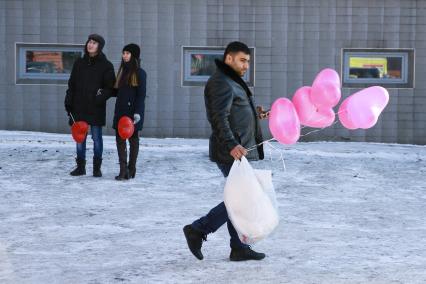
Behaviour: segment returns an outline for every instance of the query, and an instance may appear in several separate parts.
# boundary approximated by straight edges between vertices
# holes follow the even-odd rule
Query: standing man
[[[93,170],[93,177],[102,177],[101,167],[103,147],[102,132],[102,128],[105,124],[106,116],[106,101],[112,95],[112,91],[115,80],[114,66],[108,61],[102,50],[105,44],[103,37],[97,34],[90,34],[85,46],[85,54],[74,63],[70,77],[64,103],[67,113],[72,116],[75,121],[86,121],[90,126],[92,139],[94,143]],[[70,174],[73,176],[85,175],[86,171],[85,167],[86,161],[86,138],[82,143],[77,143],[77,156],[76,160],[77,166]],[[72,122],[70,117],[70,124]]]
[[[246,156],[250,160],[264,159],[263,146],[258,146],[254,151],[248,152],[246,149],[262,142],[262,135],[252,93],[242,78],[248,69],[250,61],[250,49],[242,42],[231,42],[225,49],[223,61],[216,60],[217,69],[207,82],[204,93],[207,118],[211,125],[212,132],[209,143],[209,155],[211,160],[215,162],[225,177],[227,177],[234,161]],[[266,254],[256,252],[247,245],[241,242],[236,231],[228,217],[225,205],[222,201],[206,215],[183,228],[184,234],[189,248],[195,257],[201,260],[203,256],[201,250],[202,242],[206,240],[207,234],[214,232],[226,222],[231,239],[230,244],[231,250],[230,261],[259,260],[264,258]]]

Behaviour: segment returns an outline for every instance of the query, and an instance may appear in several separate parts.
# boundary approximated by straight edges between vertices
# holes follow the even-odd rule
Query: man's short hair
[[[233,53],[234,53],[242,52],[248,55],[250,55],[250,50],[247,45],[243,43],[238,41],[235,41],[228,44],[225,50],[223,60],[227,59],[226,58],[226,55]]]

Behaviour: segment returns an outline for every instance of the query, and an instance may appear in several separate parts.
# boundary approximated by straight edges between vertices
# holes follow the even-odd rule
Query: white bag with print
[[[244,156],[240,161],[234,161],[233,165],[227,178],[224,190],[224,201],[228,215],[240,238],[243,243],[250,244],[254,243],[268,236],[277,226],[279,222],[275,192],[272,182],[271,170],[254,170]]]

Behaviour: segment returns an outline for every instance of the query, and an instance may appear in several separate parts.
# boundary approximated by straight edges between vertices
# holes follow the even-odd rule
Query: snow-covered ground
[[[0,283],[426,283],[426,147],[409,145],[357,143],[298,143],[292,146],[273,145],[283,150],[286,172],[279,160],[280,152],[272,152],[273,159],[255,163],[253,167],[273,169],[281,222],[276,231],[268,238],[253,247],[268,254],[264,261],[235,263],[229,261],[229,242],[226,226],[208,237],[208,241],[203,245],[204,261],[198,261],[189,253],[182,231],[183,226],[204,214],[222,200],[223,179],[219,170],[208,159],[208,141],[198,139],[141,139],[141,148],[136,179],[118,183],[113,177],[119,172],[114,138],[110,136],[104,137],[103,178],[92,178],[92,160],[88,159],[88,176],[72,178],[68,173],[74,166],[75,145],[69,135],[28,132],[0,131]],[[92,144],[90,139],[87,156],[92,158]]]

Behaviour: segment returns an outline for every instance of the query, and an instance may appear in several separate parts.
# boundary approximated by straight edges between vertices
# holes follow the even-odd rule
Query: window
[[[84,45],[54,44],[40,44],[16,43],[16,84],[66,84],[71,72],[74,62],[83,55]]]
[[[223,60],[224,47],[192,47],[182,46],[182,86],[203,86],[216,69],[215,59]],[[250,59],[250,67],[243,78],[249,86],[254,86],[254,69],[255,49],[250,47],[251,56]]]
[[[414,49],[342,49],[342,71],[343,87],[353,87],[357,88],[366,87],[374,85],[379,85],[388,88],[414,88]]]

